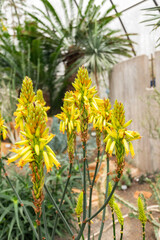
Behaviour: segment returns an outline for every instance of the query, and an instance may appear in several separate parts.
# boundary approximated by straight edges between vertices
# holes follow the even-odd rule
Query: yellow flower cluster
[[[46,111],[50,108],[45,106],[45,102],[43,98],[43,94],[41,90],[38,90],[36,96],[33,90],[33,85],[32,80],[25,76],[22,86],[20,97],[18,100],[19,104],[17,105],[17,109],[15,113],[16,119],[16,127],[20,127],[21,131],[20,132],[21,141],[17,142],[16,144],[18,148],[13,148],[12,151],[17,154],[8,159],[8,164],[17,160],[18,160],[17,165],[21,167],[28,163],[32,171],[32,177],[33,189],[32,193],[34,200],[35,210],[36,214],[39,213],[39,217],[41,214],[41,206],[44,196],[43,197],[44,175],[44,165],[46,165],[47,173],[51,170],[54,164],[58,168],[60,167],[60,163],[57,160],[55,154],[49,146],[47,145],[55,135],[49,133],[49,129],[46,124],[47,120],[48,120]],[[39,224],[39,221],[36,223]]]
[[[138,132],[132,131],[126,129],[130,124],[132,121],[131,120],[126,123],[125,122],[124,108],[122,103],[119,103],[116,99],[112,113],[111,123],[108,123],[106,129],[108,134],[104,141],[106,142],[106,152],[112,155],[114,149],[115,149],[115,153],[117,157],[118,161],[118,163],[121,163],[123,161],[125,153],[127,155],[128,155],[130,151],[133,158],[135,154],[133,146],[131,142],[134,140],[142,138]]]
[[[75,214],[76,212],[77,217],[80,217],[83,212],[83,191],[79,194],[78,198],[77,203],[75,210]]]
[[[78,131],[76,132],[80,132],[80,127],[79,112],[77,108],[70,102],[66,101],[64,101],[64,104],[62,108],[61,106],[62,112],[60,113],[55,116],[61,120],[60,125],[60,131],[64,133],[66,129],[66,131],[70,134],[76,130]],[[66,92],[65,97],[65,99],[68,99],[73,97],[73,93],[72,91],[70,92]]]
[[[143,200],[142,200],[140,196],[138,198],[138,210],[139,216],[138,217],[142,224],[145,224],[147,220],[146,213]]]
[[[66,129],[70,134],[74,131],[81,132],[81,136],[82,142],[85,142],[87,138],[88,123],[93,123],[93,126],[96,130],[97,144],[99,150],[100,148],[100,141],[101,133],[102,131],[105,138],[106,148],[106,153],[112,155],[114,149],[117,158],[117,162],[122,171],[122,164],[124,161],[124,156],[131,152],[132,158],[135,155],[133,146],[131,141],[141,138],[139,132],[127,130],[128,125],[131,123],[131,120],[125,123],[125,114],[123,104],[118,102],[116,99],[114,107],[111,111],[111,104],[108,98],[103,100],[96,95],[96,91],[95,87],[91,87],[92,82],[88,75],[87,69],[83,67],[78,69],[77,77],[73,84],[75,91],[71,92],[67,92],[64,99],[64,105],[62,109],[63,113],[56,115],[60,120],[61,118],[60,129],[63,133]]]
[[[75,91],[71,92],[64,98],[64,102],[67,102],[71,104],[71,108],[73,113],[72,115],[76,112],[75,116],[77,120],[77,129],[78,133],[80,130],[81,134],[82,142],[85,142],[87,137],[87,133],[89,120],[91,116],[93,109],[97,109],[98,111],[98,106],[97,102],[101,101],[102,103],[102,100],[95,96],[95,95],[97,91],[95,87],[91,87],[92,82],[88,75],[88,71],[84,67],[80,67],[78,71],[77,76],[74,83],[73,84],[74,89],[75,87]],[[60,129],[64,130],[64,124],[63,122]]]
[[[98,110],[93,110],[92,113],[90,120],[90,122],[93,122],[93,126],[95,129],[99,129],[101,132],[106,130],[107,123],[110,122],[111,116],[111,104],[109,100],[110,99],[105,99],[103,100],[99,98],[95,98],[98,106]]]
[[[33,84],[31,79],[27,77],[25,77],[23,81],[20,95],[20,99],[19,97],[18,100],[19,104],[17,104],[17,108],[14,114],[16,117],[15,121],[16,123],[16,128],[20,127],[21,130],[23,130],[24,126],[23,119],[24,121],[28,114],[28,109],[29,105],[35,101],[35,94],[33,90]]]
[[[16,164],[20,167],[23,167],[26,163],[30,163],[36,161],[39,159],[44,158],[45,166],[46,164],[47,171],[50,171],[54,163],[58,169],[60,165],[55,156],[55,154],[49,146],[47,145],[51,140],[54,136],[53,134],[48,134],[49,130],[46,126],[47,118],[47,113],[48,107],[45,107],[45,100],[44,102],[42,91],[40,90],[37,91],[37,96],[33,91],[33,85],[31,79],[25,76],[22,86],[21,94],[20,95],[18,107],[15,113],[16,117],[16,127],[20,126],[21,130],[21,137],[22,141],[15,143],[20,148],[11,150],[16,153],[16,155],[8,159],[8,164],[15,161],[19,159],[19,162]]]
[[[7,128],[4,124],[4,120],[1,115],[1,112],[0,114],[0,134],[2,134],[4,140],[5,138],[6,140],[7,132]]]
[[[113,194],[109,201],[109,205],[113,213],[115,212],[116,215],[119,223],[121,224],[119,225],[123,225],[124,223],[124,219],[121,211],[118,205],[115,201],[114,194]],[[108,197],[111,193],[113,188],[111,182],[109,182],[108,189]]]

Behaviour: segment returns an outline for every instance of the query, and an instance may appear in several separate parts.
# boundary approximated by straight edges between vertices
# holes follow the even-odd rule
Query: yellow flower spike
[[[120,209],[117,203],[115,201],[113,205],[113,206],[115,213],[116,213],[119,224],[122,225],[124,224],[124,218]]]
[[[50,151],[49,153],[49,157],[52,162],[57,168],[58,170],[59,168],[60,167],[61,167],[60,163],[58,161],[55,157]]]
[[[36,101],[42,105],[43,106],[47,105],[46,104],[45,100],[44,102],[43,94],[42,90],[38,89],[36,95]]]
[[[117,142],[113,141],[110,146],[109,149],[109,153],[111,157],[112,155],[112,153],[114,149],[115,145],[115,143]]]
[[[129,142],[129,148],[131,153],[132,159],[135,155],[134,148],[131,142]]]
[[[141,197],[138,197],[138,210],[139,216],[138,217],[142,224],[145,224],[147,220],[146,213],[143,200],[142,201]]]
[[[109,204],[112,209],[115,201],[114,196],[114,195],[115,194],[113,194],[109,201]],[[111,182],[109,182],[108,187],[108,198],[111,193],[113,188]]]
[[[116,126],[123,126],[125,122],[125,116],[124,107],[122,103],[117,101],[117,99],[114,104],[114,107],[112,113],[113,113],[112,115],[113,121],[114,121]]]
[[[127,141],[124,139],[122,140],[125,150],[127,156],[129,153],[129,149]]]
[[[77,203],[75,210],[77,216],[80,217],[83,212],[83,191],[79,194],[78,198]]]
[[[37,155],[39,155],[40,149],[39,150],[39,145],[35,145],[35,151]]]

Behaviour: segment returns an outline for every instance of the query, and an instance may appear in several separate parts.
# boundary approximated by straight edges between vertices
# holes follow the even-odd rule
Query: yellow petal
[[[117,137],[117,133],[114,129],[112,130],[111,130],[107,127],[106,129],[109,135],[116,139]]]
[[[124,139],[122,140],[125,150],[127,156],[129,153],[128,143],[127,143],[126,139]]]
[[[5,128],[3,131],[3,138],[5,141],[6,137],[7,132]]]
[[[9,157],[7,163],[8,165],[13,162],[17,160],[20,156],[17,154],[12,157],[10,159]]]
[[[49,152],[49,156],[54,164],[54,166],[55,164],[58,169],[61,165],[60,164],[53,154]]]
[[[25,148],[21,150],[22,149],[19,149],[19,153],[21,157],[23,155],[31,149],[31,146],[29,146],[25,147]]]
[[[33,161],[33,159],[28,158],[24,160],[22,159],[16,164],[18,167],[22,167],[26,164]]]
[[[47,151],[51,153],[56,157],[56,156],[52,149],[47,145],[45,146],[47,150]]]
[[[28,158],[32,158],[33,154],[32,156],[32,151],[30,149],[24,156],[23,154],[22,160],[24,160]]]
[[[135,156],[134,148],[131,142],[129,142],[129,146],[132,158]]]
[[[132,120],[130,120],[124,124],[123,127],[124,128],[125,128],[131,124]]]
[[[35,135],[37,137],[41,136],[40,135],[40,128],[39,126],[36,130]]]
[[[27,133],[23,131],[20,131],[20,133],[28,138],[33,139],[34,138],[33,135]]]
[[[39,154],[39,145],[36,144],[35,147],[35,151],[38,156]]]
[[[24,145],[29,142],[27,141],[29,140],[24,140],[22,141],[16,142],[15,145]]]
[[[108,152],[112,143],[112,141],[110,137],[107,142],[106,148],[105,151]]]
[[[49,129],[50,128],[46,128],[44,132],[42,134],[42,138],[46,137],[48,135]]]
[[[113,141],[110,146],[109,151],[109,153],[111,156],[114,149],[115,145],[115,141]]]
[[[43,151],[43,155],[45,163],[47,169],[47,173],[48,172],[51,170],[52,166],[49,160],[49,158],[47,154],[47,152]]]
[[[47,140],[46,144],[50,142],[55,135],[54,134],[50,134],[47,139]]]

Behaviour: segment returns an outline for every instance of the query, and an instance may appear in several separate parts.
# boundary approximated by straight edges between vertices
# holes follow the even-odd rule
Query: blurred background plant
[[[14,80],[13,78],[13,82],[12,79],[6,84],[4,80],[0,81],[0,108],[1,112],[4,117],[6,122],[12,121],[13,115],[14,112],[16,108],[17,98],[17,93],[15,87]]]
[[[160,6],[158,6],[158,3],[156,7],[155,7],[144,9],[147,13],[145,15],[147,19],[144,21],[143,22],[149,23],[146,25],[150,26],[153,26],[153,31],[158,30],[160,26]],[[160,46],[160,35],[157,40],[157,47]]]
[[[2,180],[0,184],[0,239],[4,240],[9,239],[7,240],[17,239],[15,240],[35,239],[34,234],[27,219],[23,209],[13,191],[3,175],[2,176]],[[15,170],[14,166],[11,166],[8,171],[8,173],[12,182],[24,203],[36,228],[36,223],[34,213],[32,199],[32,195],[30,190],[32,184],[30,180],[29,174],[25,174],[30,170],[24,167],[23,173],[20,174],[20,172]],[[61,161],[63,167],[59,170],[55,169],[51,172],[47,178],[46,184],[50,190],[51,194],[53,194],[57,204],[61,198],[67,175],[68,159],[66,159],[66,154],[64,154],[60,161]],[[80,188],[79,179],[77,172],[76,167],[74,167],[72,176],[70,180],[70,185],[68,186],[67,193],[64,200],[61,210],[64,216],[71,226],[75,229],[74,218],[73,214],[74,212],[74,208],[76,204],[76,193],[72,192],[72,188]],[[45,197],[44,205],[46,217],[49,220],[49,219],[53,220],[53,216],[56,214],[56,210],[47,195]],[[67,232],[65,225],[61,219],[59,217],[57,227],[56,234],[63,238]],[[48,234],[51,235],[54,224],[55,221],[47,221],[48,230]],[[43,235],[45,235],[44,220],[42,215],[42,229]]]
[[[2,75],[14,76],[16,88],[17,90],[26,74],[34,80],[35,88],[43,88],[49,100],[51,107],[56,106],[56,112],[62,104],[62,100],[65,91],[72,88],[71,84],[75,78],[75,74],[80,65],[84,65],[88,68],[90,73],[92,73],[98,88],[100,80],[104,80],[106,76],[106,71],[109,71],[113,65],[117,62],[120,56],[131,56],[131,43],[126,36],[121,34],[118,30],[111,30],[110,25],[120,14],[113,14],[114,6],[108,9],[102,14],[102,8],[106,1],[102,1],[101,5],[96,5],[94,0],[88,1],[87,4],[82,0],[78,3],[74,0],[70,0],[68,5],[64,0],[60,1],[63,8],[63,19],[55,8],[55,3],[51,3],[47,0],[41,0],[44,6],[44,11],[37,6],[33,6],[34,12],[25,6],[25,1],[14,0],[8,0],[3,3],[3,8],[8,10],[8,5],[10,6],[12,14],[12,24],[8,25],[7,16],[3,15],[1,22],[0,47],[0,69],[4,71]],[[57,113],[52,110],[52,113]],[[72,11],[72,17],[70,13]]]

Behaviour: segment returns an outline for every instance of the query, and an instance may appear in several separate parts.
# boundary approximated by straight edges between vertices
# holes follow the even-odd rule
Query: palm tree
[[[38,88],[45,88],[49,93],[51,107],[53,107],[52,99],[53,99],[54,90],[56,91],[55,81],[56,79],[56,69],[58,62],[58,56],[60,53],[60,48],[58,44],[48,38],[38,31],[37,24],[35,21],[25,21],[23,25],[19,25],[14,28],[15,34],[13,37],[7,30],[8,29],[1,28],[0,41],[0,59],[1,79],[12,82],[13,78],[17,89],[21,84],[23,79],[26,75],[33,79],[35,87],[35,91]],[[16,44],[14,39],[16,36]]]
[[[147,14],[144,14],[148,17],[150,17],[144,21],[142,22],[149,22],[148,26],[149,24],[149,26],[153,26],[153,30],[157,30],[160,26],[160,6],[155,6],[157,7],[148,8],[143,10],[147,11]],[[160,36],[157,40],[157,45],[156,47],[160,46]]]
[[[101,11],[105,4],[105,0],[102,1],[101,5],[95,6],[95,0],[89,0],[85,7],[85,0],[79,0],[79,6],[75,0],[69,0],[69,4],[67,5],[65,0],[60,0],[62,8],[60,13],[55,9],[56,2],[50,3],[49,0],[41,0],[46,10],[46,13],[39,8],[34,7],[38,13],[28,13],[38,24],[39,29],[43,34],[47,36],[52,40],[62,41],[61,53],[62,59],[65,65],[65,79],[61,88],[61,93],[60,98],[62,98],[69,83],[73,81],[77,68],[83,64],[87,66],[90,72],[94,74],[97,87],[99,86],[99,76],[103,76],[104,71],[109,70],[117,60],[117,57],[121,55],[130,56],[130,43],[125,35],[118,34],[118,30],[114,31],[109,28],[109,24],[119,15],[112,15],[111,13],[114,8],[114,6],[108,9],[101,15]],[[60,14],[64,17],[61,20]],[[72,17],[68,14],[72,12]],[[64,18],[65,22],[63,23]]]

